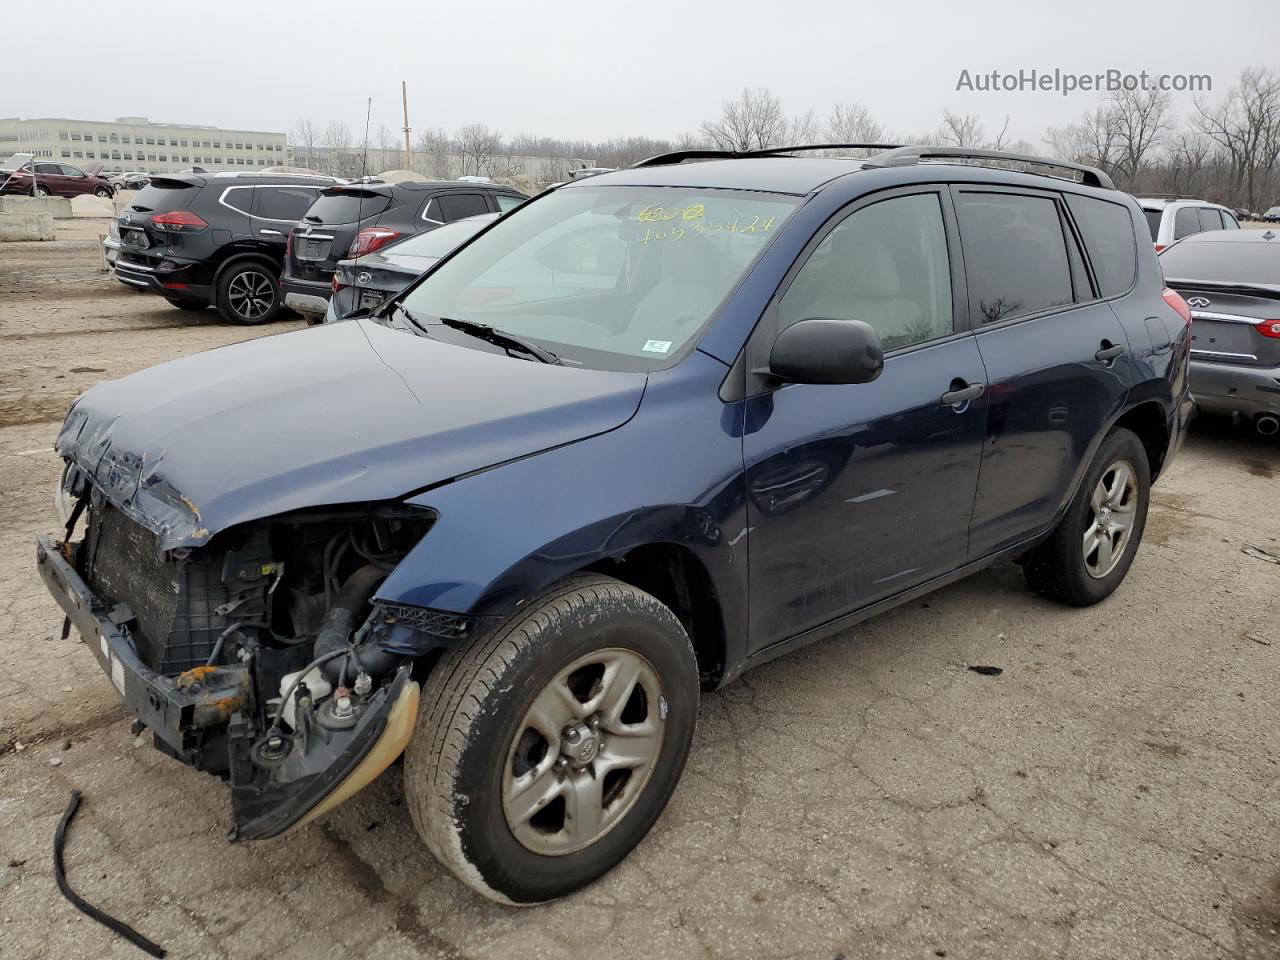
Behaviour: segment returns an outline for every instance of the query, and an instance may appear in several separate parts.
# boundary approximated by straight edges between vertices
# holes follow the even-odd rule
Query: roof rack
[[[974,161],[988,161],[1023,165],[1033,168],[1024,172],[1070,180],[1078,179],[1051,172],[1051,170],[1070,171],[1080,174],[1078,181],[1086,185],[1107,189],[1115,189],[1114,183],[1106,173],[1094,167],[1073,162],[986,149],[951,147],[907,146],[895,149],[864,162],[864,166],[879,167],[933,162],[966,164],[978,166],[988,165]]]
[[[1139,199],[1160,200],[1200,200],[1200,198],[1193,195],[1179,194],[1170,194],[1144,193],[1135,193],[1134,196]]]
[[[680,164],[687,160],[733,159],[783,156],[791,153],[826,150],[837,150],[858,149],[882,151],[891,151],[897,149],[902,145],[873,143],[846,143],[844,144],[821,144],[782,146],[755,150],[743,151],[698,148],[675,151],[654,156],[632,164],[633,168]]]

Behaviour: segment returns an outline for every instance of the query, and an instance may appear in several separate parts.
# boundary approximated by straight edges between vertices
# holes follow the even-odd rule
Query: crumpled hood
[[[257,339],[176,360],[91,388],[74,404],[55,445],[60,454],[76,463],[112,503],[161,536],[164,548],[198,544],[231,525],[306,507],[391,499],[468,473],[615,429],[635,414],[646,383],[645,374],[594,371],[542,364],[440,342],[361,320]]]

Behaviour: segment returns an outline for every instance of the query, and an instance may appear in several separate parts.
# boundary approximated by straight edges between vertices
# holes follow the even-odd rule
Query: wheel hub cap
[[[1131,465],[1124,461],[1118,461],[1107,468],[1100,477],[1090,499],[1090,521],[1086,524],[1083,537],[1082,550],[1086,571],[1092,578],[1102,578],[1111,573],[1125,555],[1135,521],[1138,495],[1136,473]]]
[[[573,766],[581,768],[592,762],[598,754],[600,746],[600,740],[587,724],[577,723],[567,729],[561,745],[561,753]]]

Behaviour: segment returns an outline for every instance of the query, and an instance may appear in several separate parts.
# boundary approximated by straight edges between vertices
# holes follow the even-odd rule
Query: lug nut
[[[563,733],[565,739],[570,743],[577,743],[580,738],[580,733],[577,727],[568,727]]]

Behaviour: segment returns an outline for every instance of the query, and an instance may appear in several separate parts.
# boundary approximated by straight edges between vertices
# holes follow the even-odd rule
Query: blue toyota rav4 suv
[[[888,150],[868,160],[797,156],[800,147],[754,155],[674,154],[549,191],[483,230],[371,316],[197,354],[94,387],[74,403],[55,445],[67,464],[59,496],[66,532],[38,543],[37,563],[50,590],[158,749],[223,779],[230,789],[233,840],[276,836],[335,807],[405,752],[404,778],[413,820],[427,846],[467,884],[493,899],[530,904],[569,893],[605,873],[647,833],[673,792],[691,745],[700,695],[754,666],[1003,559],[1020,561],[1033,589],[1074,606],[1104,600],[1126,576],[1142,537],[1152,483],[1177,451],[1189,414],[1187,305],[1165,288],[1140,208],[1097,170],[1029,158],[917,147]]]

